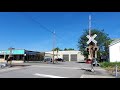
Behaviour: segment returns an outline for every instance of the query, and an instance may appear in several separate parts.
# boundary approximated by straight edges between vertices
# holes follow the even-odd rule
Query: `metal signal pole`
[[[89,34],[91,37],[91,15],[89,15]]]
[[[92,46],[89,42],[89,56],[91,59],[91,71],[94,71],[93,67],[92,63],[93,65],[93,49],[90,48],[93,48],[93,44]],[[91,38],[91,15],[89,15],[89,35]]]
[[[91,15],[89,15],[89,36],[91,36]],[[89,43],[89,57],[93,58],[91,56],[91,51],[90,53],[91,49],[91,45]]]

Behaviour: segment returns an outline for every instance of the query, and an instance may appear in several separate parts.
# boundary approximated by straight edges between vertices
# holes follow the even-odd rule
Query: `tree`
[[[67,48],[65,48],[64,51],[67,51]]]
[[[55,48],[51,51],[55,50],[53,51],[61,51],[63,50],[58,47]]]
[[[112,40],[111,40],[109,36],[108,38],[108,34],[105,33],[104,30],[102,30],[92,29],[91,31],[91,35],[97,34],[96,38],[95,39],[97,42],[98,47],[99,45],[99,49],[97,55],[98,58],[96,59],[100,60],[101,55],[104,56],[108,57],[107,58],[108,61],[109,51],[109,46]],[[86,42],[88,41],[88,38],[85,36],[89,35],[89,31],[88,30],[84,30],[83,35],[81,35],[78,41],[78,47],[79,49],[87,59],[88,57],[89,52],[88,52],[84,49],[88,46]]]
[[[69,49],[65,48],[64,51],[75,50],[72,48],[67,48]]]

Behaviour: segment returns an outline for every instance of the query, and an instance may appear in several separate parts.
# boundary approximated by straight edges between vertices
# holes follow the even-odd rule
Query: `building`
[[[54,58],[61,58],[67,61],[79,61],[77,62],[84,60],[84,56],[82,55],[80,51],[77,51],[73,50],[71,51],[60,51],[56,52],[58,51],[54,51],[54,56],[55,54]],[[50,52],[45,52],[45,56],[49,56],[49,57],[53,58],[53,51],[48,51]]]
[[[39,61],[44,59],[44,57],[45,53],[43,52],[32,51],[23,49],[14,49],[13,47],[12,52],[11,54],[13,58],[13,61],[23,61],[21,62],[25,61],[23,62],[28,61]],[[0,50],[0,61],[4,61],[7,60],[7,59],[10,54],[10,49],[6,50]]]
[[[120,39],[114,39],[110,45],[109,46],[109,56],[110,62],[117,62],[115,61],[120,62]]]

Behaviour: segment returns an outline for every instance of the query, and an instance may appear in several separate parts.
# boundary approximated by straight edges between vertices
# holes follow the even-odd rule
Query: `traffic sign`
[[[87,42],[88,45],[91,41],[95,43],[96,45],[97,41],[93,39],[98,35],[94,34],[93,36],[88,35],[86,36],[89,40]]]

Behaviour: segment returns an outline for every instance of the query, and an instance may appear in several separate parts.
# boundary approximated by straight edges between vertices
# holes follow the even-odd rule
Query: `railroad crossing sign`
[[[93,36],[88,35],[86,36],[89,40],[87,42],[88,45],[91,41],[95,43],[96,45],[97,41],[93,39],[98,35],[94,34]]]

